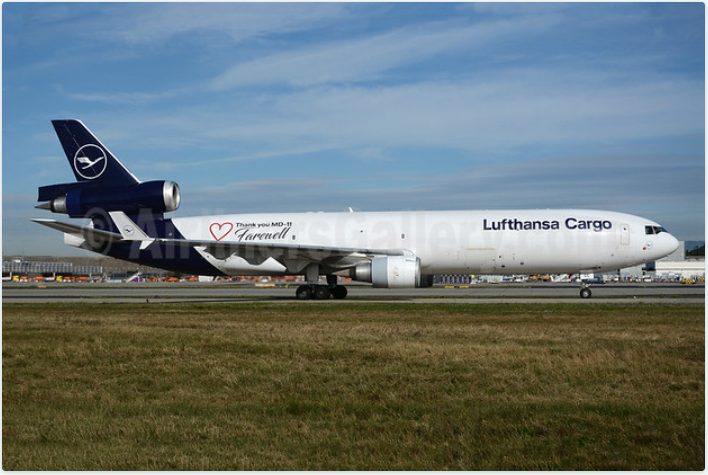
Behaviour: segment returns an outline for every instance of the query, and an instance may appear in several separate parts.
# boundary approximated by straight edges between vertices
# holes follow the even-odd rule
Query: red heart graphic
[[[216,241],[220,241],[228,235],[233,229],[233,224],[228,222],[224,223],[212,223],[209,228],[209,231]]]

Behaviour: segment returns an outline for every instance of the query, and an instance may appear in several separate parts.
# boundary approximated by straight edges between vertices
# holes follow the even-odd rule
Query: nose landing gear
[[[580,297],[584,299],[587,299],[591,298],[592,294],[590,288],[586,285],[580,289]]]

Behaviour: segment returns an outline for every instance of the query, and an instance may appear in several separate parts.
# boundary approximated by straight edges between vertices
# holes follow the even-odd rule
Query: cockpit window
[[[663,232],[667,232],[665,228],[661,226],[645,226],[645,233],[646,235],[650,235],[659,234]]]

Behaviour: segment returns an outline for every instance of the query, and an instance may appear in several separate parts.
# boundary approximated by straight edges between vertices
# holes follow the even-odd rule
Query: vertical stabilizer
[[[81,121],[73,119],[67,120],[54,120],[52,123],[64,150],[77,182],[90,182],[95,185],[109,187],[139,184],[140,182],[95,136]]]

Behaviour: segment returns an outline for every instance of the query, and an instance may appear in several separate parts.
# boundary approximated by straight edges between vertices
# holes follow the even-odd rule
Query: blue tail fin
[[[96,186],[107,187],[131,185],[141,183],[94,135],[81,121],[73,119],[67,120],[53,120],[52,122],[66,155],[73,172],[78,182],[90,182]]]
[[[58,213],[67,214],[71,217],[89,217],[101,220],[108,220],[108,212],[119,211],[131,215],[146,213],[161,217],[164,212],[177,210],[180,203],[180,192],[177,184],[170,181],[155,181],[141,182],[101,143],[80,120],[56,120],[52,122],[77,181],[40,187],[38,191],[38,201],[45,202],[36,207]]]

